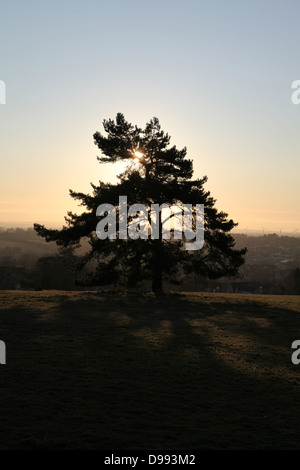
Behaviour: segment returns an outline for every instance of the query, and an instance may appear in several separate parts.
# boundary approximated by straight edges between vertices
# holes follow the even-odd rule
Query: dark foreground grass
[[[6,342],[8,364],[0,366],[0,423],[1,449],[73,449],[134,450],[269,449],[300,449],[300,367],[291,363],[291,343],[300,337],[300,298],[289,296],[245,296],[218,294],[170,294],[160,299],[147,295],[82,292],[23,292],[1,291],[0,296],[0,339]]]

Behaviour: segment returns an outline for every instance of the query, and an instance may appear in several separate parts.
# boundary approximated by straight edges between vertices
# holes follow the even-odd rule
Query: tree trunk
[[[156,265],[154,271],[154,273],[152,283],[152,291],[157,295],[163,295],[162,275],[162,271],[159,266]]]
[[[153,244],[154,250],[154,260],[152,286],[152,290],[156,296],[162,295],[164,294],[163,289],[163,282],[162,277],[163,273],[162,269],[163,257],[162,231],[162,215],[160,210],[159,215],[159,238],[155,240]]]

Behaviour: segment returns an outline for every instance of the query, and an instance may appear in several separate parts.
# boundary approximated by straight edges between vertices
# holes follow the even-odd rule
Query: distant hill
[[[272,234],[257,236],[236,233],[234,236],[237,248],[247,247],[248,251],[245,258],[246,262],[240,269],[240,277],[236,279],[223,278],[215,280],[202,279],[193,275],[182,278],[176,287],[167,285],[173,289],[193,291],[210,291],[234,293],[299,294],[300,290],[300,280],[295,279],[295,271],[300,268],[300,237],[291,237]],[[1,228],[0,233],[0,288],[7,288],[13,281],[14,285],[37,287],[40,283],[40,279],[45,279],[41,284],[46,288],[60,288],[67,289],[67,286],[75,286],[72,282],[72,273],[64,273],[64,281],[58,282],[58,273],[63,274],[60,261],[55,262],[49,260],[48,265],[43,264],[43,274],[41,274],[41,267],[37,270],[37,263],[40,258],[58,256],[59,252],[56,243],[47,243],[31,228],[13,228],[5,229]],[[143,281],[138,288],[143,291],[148,290],[148,283]],[[81,255],[88,249],[85,241],[77,254]],[[8,273],[7,267],[14,268],[14,272]]]
[[[33,228],[10,228],[6,229],[0,228],[0,266],[4,264],[10,263],[10,265],[20,265],[24,267],[31,267],[35,263],[37,259],[43,256],[52,256],[58,254],[58,248],[56,244],[52,242],[48,243],[42,238],[37,235]]]

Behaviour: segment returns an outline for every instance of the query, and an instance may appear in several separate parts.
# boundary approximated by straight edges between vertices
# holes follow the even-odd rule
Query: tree
[[[118,113],[115,121],[110,119],[102,121],[106,135],[96,132],[93,137],[95,143],[101,151],[101,155],[97,158],[101,164],[128,160],[128,167],[118,178],[118,184],[106,184],[100,181],[98,186],[92,184],[93,195],[70,191],[71,197],[79,201],[86,211],[79,215],[69,212],[66,218],[66,225],[60,230],[48,229],[39,224],[34,224],[35,231],[48,242],[53,240],[61,247],[78,248],[82,239],[88,239],[90,248],[81,261],[81,266],[93,261],[95,267],[89,278],[89,282],[100,285],[114,283],[125,277],[130,285],[135,285],[140,279],[152,279],[152,291],[158,294],[163,292],[163,279],[175,280],[179,273],[196,273],[207,278],[218,278],[224,276],[236,277],[240,266],[244,263],[245,248],[240,250],[234,249],[235,241],[229,233],[237,224],[227,219],[228,215],[216,209],[214,200],[204,188],[207,178],[193,179],[193,162],[186,158],[187,149],[178,150],[175,146],[170,146],[170,136],[162,130],[158,119],[154,118],[142,129],[127,122],[122,114]],[[136,224],[137,239],[120,239],[120,219],[116,224],[116,237],[106,235],[99,240],[96,231],[97,222],[105,219],[107,212],[101,214],[101,218],[97,217],[97,206],[109,203],[116,209],[116,214],[120,215],[121,207],[119,197],[127,195],[127,208],[136,203],[143,204],[147,211],[146,216],[150,222],[153,204],[190,204],[194,210],[197,204],[204,204],[204,247],[199,251],[190,251],[184,248],[187,240],[184,235],[181,240],[174,237],[174,226],[171,230],[171,238],[166,240],[163,236],[163,227],[162,210],[157,216],[157,238],[142,239],[142,223]],[[196,227],[196,214],[193,209],[192,229]],[[135,220],[133,216],[127,220],[127,227]],[[137,218],[142,213],[137,212]]]
[[[41,257],[37,260],[35,273],[36,281],[35,283],[38,289],[47,289],[70,290],[74,288],[73,275],[71,267],[74,261],[72,253],[65,252],[58,255],[52,256],[45,256]]]
[[[293,270],[293,277],[294,291],[293,293],[297,295],[300,295],[300,268],[295,268],[297,269]]]

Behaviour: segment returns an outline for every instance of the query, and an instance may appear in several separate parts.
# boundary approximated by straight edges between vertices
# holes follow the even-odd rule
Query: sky
[[[82,212],[69,195],[69,190],[91,193],[90,183],[115,182],[121,168],[116,164],[100,165],[96,158],[101,152],[94,144],[93,135],[96,131],[103,132],[103,119],[115,118],[120,111],[130,123],[143,127],[152,117],[157,117],[163,130],[171,135],[171,144],[180,148],[187,147],[187,156],[194,161],[194,178],[209,177],[205,187],[216,200],[216,208],[225,212],[238,224],[239,231],[284,232],[296,233],[300,226],[300,186],[299,141],[300,105],[292,102],[292,81],[300,80],[299,27],[300,5],[299,1],[255,0],[246,3],[239,0],[151,0],[117,0],[110,2],[99,0],[1,0],[0,33],[0,134],[0,226],[31,226],[36,222],[51,228],[62,227],[67,211]]]

